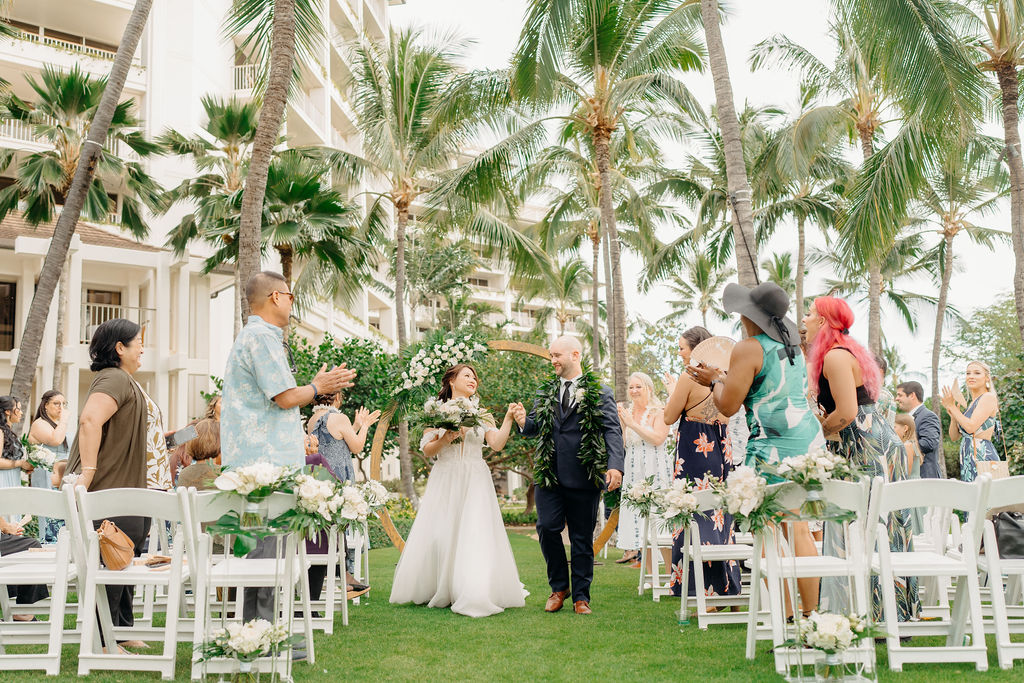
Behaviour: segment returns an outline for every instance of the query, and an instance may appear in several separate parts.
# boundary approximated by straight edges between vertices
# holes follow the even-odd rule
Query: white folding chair
[[[867,547],[875,549],[871,561],[871,571],[878,575],[882,596],[890,669],[901,672],[904,663],[941,662],[973,662],[979,672],[988,668],[978,570],[978,552],[990,479],[983,474],[973,484],[952,480],[921,479],[884,483],[879,476],[874,479],[867,528]],[[895,552],[890,550],[885,522],[891,513],[908,508],[933,506],[936,501],[942,501],[943,507],[967,513],[967,521],[960,526],[961,548],[947,548],[943,537],[932,549]],[[916,577],[937,577],[955,581],[955,597],[948,619],[899,622],[894,584],[896,577]],[[903,646],[899,638],[912,635],[946,635],[945,646]],[[965,644],[965,626],[970,620],[972,643]]]
[[[753,545],[746,543],[720,544],[704,543],[696,518],[687,528],[683,529],[681,593],[680,618],[687,619],[691,605],[695,605],[699,629],[705,630],[713,623],[747,623],[748,617],[746,613],[730,611],[733,607],[749,606],[750,594],[742,590],[742,579],[740,593],[733,595],[709,596],[705,591],[704,562],[736,562],[751,561],[753,554]],[[710,490],[694,491],[697,502],[697,511],[709,515],[721,507],[718,496]],[[689,574],[692,562],[694,576],[695,596],[688,597]],[[716,608],[716,612],[708,612],[709,607]]]
[[[280,623],[293,624],[296,589],[301,594],[302,632],[305,636],[308,664],[315,662],[308,576],[308,564],[304,543],[293,534],[284,534],[279,547],[284,550],[277,557],[263,558],[234,557],[230,555],[231,537],[224,537],[224,554],[215,558],[212,551],[212,538],[200,528],[202,524],[213,522],[232,510],[238,511],[242,503],[231,497],[215,492],[199,492],[191,488],[178,494],[187,496],[189,545],[196,551],[195,612],[194,645],[198,645],[210,635],[212,626],[212,605],[219,588],[226,603],[229,589],[236,589],[234,620],[241,621],[244,588],[276,587],[275,604],[279,606],[276,616]],[[276,657],[260,658],[253,665],[262,671],[278,670],[283,677],[290,678],[292,664],[291,653],[285,650]],[[195,652],[192,663],[191,676],[194,681],[209,673],[231,673],[236,662],[218,661],[199,662]],[[269,514],[273,518],[295,506],[295,495],[276,493],[269,498]],[[228,608],[220,608],[221,624],[226,623]]]
[[[671,568],[663,565],[662,549],[667,548],[671,551],[673,544],[673,534],[662,528],[660,517],[644,517],[641,533],[641,547],[639,551],[639,557],[641,566],[638,584],[638,594],[643,595],[646,590],[651,589],[653,602],[660,602],[661,597],[670,594],[671,590],[666,584],[671,575]]]
[[[361,583],[370,585],[369,573],[370,569],[369,555],[370,545],[370,539],[368,527],[368,523],[365,519],[358,528],[350,527],[347,533],[349,538],[349,547],[353,548],[355,554],[354,559],[354,578]],[[361,597],[353,598],[353,604],[360,604]],[[603,549],[604,557],[607,557],[607,543]],[[347,582],[343,586],[347,591]]]
[[[67,495],[60,491],[26,487],[9,487],[0,495],[0,515],[13,512],[66,520],[65,528],[60,530],[54,553],[25,551],[7,556],[0,568],[0,603],[3,619],[0,623],[0,670],[43,670],[48,675],[59,675],[68,587],[77,577],[77,570],[71,559],[71,539],[67,521],[73,514],[69,508]],[[8,599],[7,586],[49,585],[48,621],[19,622],[12,619],[13,614],[30,613],[25,606],[11,604]],[[46,643],[46,653],[7,654],[4,645]]]
[[[184,562],[185,545],[179,501],[174,493],[131,488],[88,492],[81,486],[75,490],[81,529],[85,532],[84,580],[80,594],[82,627],[78,675],[87,675],[93,670],[157,671],[166,680],[173,680],[178,635],[180,598],[183,583],[190,573]],[[166,520],[175,525],[170,566],[149,568],[137,560],[123,570],[110,570],[101,564],[98,538],[93,522],[116,517],[139,516],[140,511],[153,518]],[[160,631],[163,642],[162,654],[153,655],[119,654],[115,642],[149,635],[153,628],[139,628],[113,627],[105,587],[109,585],[164,586],[167,592],[166,626]],[[101,652],[97,636],[101,632],[109,653]]]
[[[986,631],[995,633],[999,666],[1004,669],[1013,668],[1015,659],[1024,659],[1024,643],[1011,641],[1010,633],[1024,633],[1024,603],[1021,599],[1020,586],[1024,579],[1024,559],[1014,558],[1002,558],[998,550],[993,522],[986,519],[984,526],[984,540],[985,552],[978,561],[986,570],[990,593],[992,621],[986,620]],[[991,481],[986,508],[991,509],[1024,504],[1024,476],[1015,476]],[[1004,576],[1008,579],[1004,585]]]

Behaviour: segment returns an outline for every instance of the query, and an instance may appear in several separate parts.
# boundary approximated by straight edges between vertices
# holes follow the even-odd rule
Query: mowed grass
[[[350,610],[350,627],[341,627],[339,614],[334,635],[315,635],[316,664],[300,663],[294,667],[295,681],[579,681],[602,680],[687,681],[778,681],[768,643],[759,643],[757,660],[749,663],[743,656],[745,625],[721,625],[702,632],[695,624],[679,626],[676,616],[678,599],[663,599],[659,604],[636,594],[637,571],[611,561],[619,552],[611,551],[605,564],[596,568],[592,596],[593,615],[575,615],[568,606],[554,615],[542,611],[548,591],[540,548],[527,532],[511,531],[510,537],[522,580],[530,592],[525,607],[482,619],[467,618],[445,609],[392,605],[387,601],[398,552],[393,547],[371,550],[371,594]],[[967,664],[908,665],[903,673],[888,672],[884,645],[879,648],[880,681],[928,682],[949,680],[1020,681],[1024,678],[1024,661],[1008,672],[998,669],[992,636],[988,637],[990,670],[980,674]],[[89,680],[112,681],[159,680],[157,673],[98,672]],[[76,680],[78,646],[67,646],[64,651],[61,680]],[[45,681],[40,672],[0,672],[1,681]],[[176,680],[188,680],[188,645],[180,645]]]

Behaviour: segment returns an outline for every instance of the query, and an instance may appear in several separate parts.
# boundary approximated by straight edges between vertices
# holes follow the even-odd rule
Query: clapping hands
[[[677,384],[677,378],[671,374],[666,371],[663,375],[662,380],[665,387],[669,396],[673,395]]]
[[[368,428],[377,422],[381,415],[381,410],[376,410],[371,412],[363,406],[356,410],[353,422],[354,429],[358,431],[364,427]]]
[[[353,381],[357,374],[355,370],[348,369],[344,363],[328,371],[326,364],[323,364],[313,380],[317,390],[321,394],[334,394],[343,389],[355,386]]]
[[[620,421],[627,427],[634,427],[634,422],[631,411],[626,408],[622,403],[617,403],[617,410]]]

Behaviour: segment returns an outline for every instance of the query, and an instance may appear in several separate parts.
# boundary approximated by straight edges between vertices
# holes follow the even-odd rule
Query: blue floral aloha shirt
[[[236,338],[228,357],[222,394],[221,441],[222,463],[227,466],[238,466],[261,462],[290,466],[303,466],[305,454],[299,408],[281,409],[272,398],[296,385],[284,345],[283,330],[257,316],[250,316],[247,323]]]

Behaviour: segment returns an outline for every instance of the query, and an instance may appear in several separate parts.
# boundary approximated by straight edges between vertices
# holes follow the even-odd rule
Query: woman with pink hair
[[[846,301],[832,297],[819,297],[812,303],[804,320],[809,345],[808,374],[810,390],[817,395],[823,430],[830,450],[846,458],[853,467],[859,468],[869,477],[881,476],[887,481],[896,481],[908,478],[904,446],[892,427],[876,407],[881,387],[881,372],[872,354],[849,335],[855,316]],[[916,577],[897,577],[896,583],[898,621],[906,621],[917,617],[920,609]],[[901,510],[890,515],[887,524],[890,549],[896,552],[906,551],[910,547],[912,534],[910,510]],[[846,581],[826,578],[821,585],[821,609],[836,612],[848,612],[850,608]],[[826,523],[822,554],[843,556],[842,537],[831,523]],[[881,619],[882,597],[877,577],[872,577],[872,600],[875,621]]]

